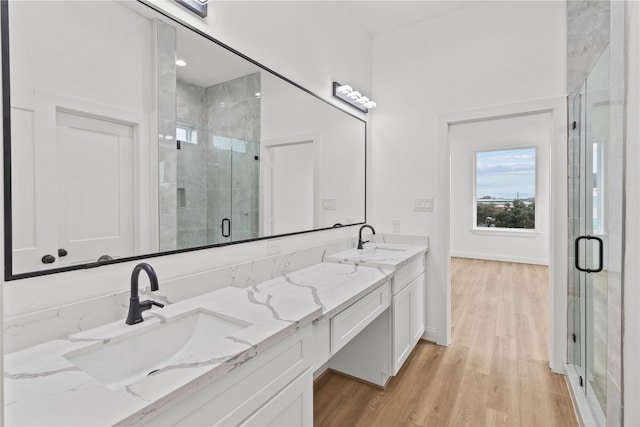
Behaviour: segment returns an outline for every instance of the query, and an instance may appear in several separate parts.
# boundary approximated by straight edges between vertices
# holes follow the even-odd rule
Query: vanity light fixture
[[[368,98],[348,85],[343,85],[337,82],[333,82],[333,96],[365,113],[367,113],[369,109],[376,107],[376,103],[372,101]]]
[[[201,17],[204,18],[207,16],[207,3],[212,0],[174,0],[180,4],[187,9]]]

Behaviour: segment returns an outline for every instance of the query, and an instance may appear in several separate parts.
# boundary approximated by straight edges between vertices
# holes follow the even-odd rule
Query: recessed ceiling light
[[[182,59],[176,59],[176,62],[175,62],[177,66],[183,67],[187,65],[186,61],[185,61]]]
[[[261,93],[259,92],[257,92],[254,94],[256,98],[260,98],[261,97]]]

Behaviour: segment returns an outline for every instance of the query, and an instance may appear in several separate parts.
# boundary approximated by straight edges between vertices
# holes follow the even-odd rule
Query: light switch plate
[[[393,220],[392,221],[392,232],[395,233],[400,233],[400,221],[399,219],[395,219]]]
[[[414,211],[417,212],[431,212],[433,209],[433,199],[431,198],[415,198],[414,201]]]

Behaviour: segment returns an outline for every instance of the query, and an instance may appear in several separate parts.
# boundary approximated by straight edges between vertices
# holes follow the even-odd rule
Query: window
[[[524,229],[535,229],[536,164],[536,148],[531,148],[499,150],[475,152],[475,226],[479,228]]]
[[[198,144],[198,129],[194,128],[187,125],[177,124],[176,129],[176,139],[182,142],[194,144]]]

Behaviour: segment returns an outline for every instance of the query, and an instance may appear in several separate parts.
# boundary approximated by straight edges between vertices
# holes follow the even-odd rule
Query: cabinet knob
[[[61,257],[65,257],[68,253],[66,249],[60,248],[62,249],[58,249],[58,256]]]
[[[56,258],[52,255],[48,254],[41,258],[42,263],[46,264],[50,264],[54,262],[55,262]]]

